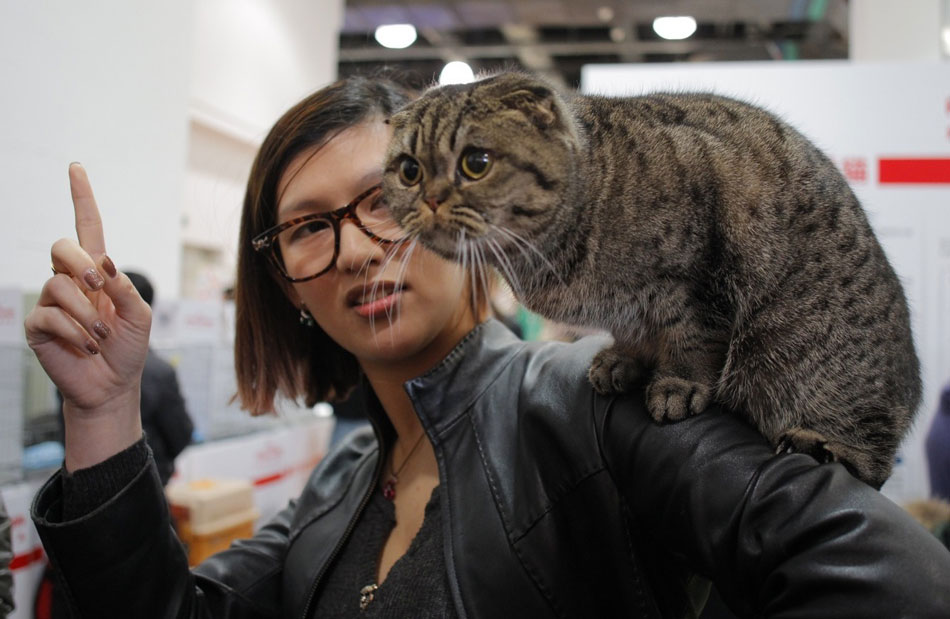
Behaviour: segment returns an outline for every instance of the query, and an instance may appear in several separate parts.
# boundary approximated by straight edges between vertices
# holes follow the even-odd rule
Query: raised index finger
[[[75,226],[80,246],[91,256],[95,259],[106,252],[102,222],[87,174],[83,166],[77,163],[73,163],[69,167],[70,186],[75,215]]]

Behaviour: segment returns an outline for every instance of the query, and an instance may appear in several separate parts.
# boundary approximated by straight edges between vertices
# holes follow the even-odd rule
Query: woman
[[[389,131],[384,120],[407,96],[386,82],[353,79],[332,85],[287,111],[265,139],[251,173],[241,225],[236,356],[241,400],[254,413],[271,410],[276,392],[313,401],[344,395],[362,378],[373,431],[354,433],[320,463],[302,495],[256,534],[190,571],[174,535],[138,420],[138,382],[147,346],[150,312],[108,260],[93,196],[81,166],[70,167],[79,243],[63,240],[52,247],[54,274],[26,322],[29,343],[65,398],[66,448],[64,467],[38,493],[32,512],[47,551],[63,576],[70,603],[79,616],[278,617],[399,616],[423,617],[696,616],[712,581],[737,614],[759,616],[940,616],[950,611],[950,554],[897,507],[834,464],[820,466],[805,455],[773,455],[763,438],[733,416],[712,410],[680,423],[658,427],[644,410],[642,391],[607,400],[592,393],[585,370],[602,342],[592,338],[576,344],[525,344],[486,314],[483,295],[461,269],[399,239],[375,193]]]

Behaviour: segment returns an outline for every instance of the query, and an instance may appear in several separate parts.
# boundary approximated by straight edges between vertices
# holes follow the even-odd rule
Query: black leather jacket
[[[778,617],[950,617],[950,553],[897,506],[835,465],[818,465],[804,454],[775,456],[759,434],[731,415],[712,410],[680,423],[657,426],[644,410],[642,392],[610,400],[594,395],[585,379],[589,360],[603,342],[589,339],[574,345],[521,343],[497,321],[477,327],[440,365],[405,386],[434,446],[440,472],[445,558],[453,600],[461,617],[668,617],[689,615],[704,593],[697,573],[712,579],[738,615]],[[240,542],[188,573],[183,553],[171,531],[154,467],[148,467],[112,500],[84,518],[64,523],[57,516],[57,476],[39,492],[33,508],[35,521],[49,555],[65,577],[69,597],[85,617],[308,617],[323,575],[378,480],[382,461],[378,438],[367,432],[356,435],[320,462],[302,495],[250,540]],[[376,434],[389,431],[376,417]]]

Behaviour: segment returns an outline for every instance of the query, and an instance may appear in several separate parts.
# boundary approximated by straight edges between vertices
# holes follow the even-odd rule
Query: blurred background
[[[338,69],[340,75],[396,65],[411,72],[408,81],[420,87],[438,78],[447,62],[466,62],[475,73],[513,67],[536,72],[563,86],[578,87],[581,67],[589,64],[848,59],[848,0],[680,1],[647,0],[634,2],[618,0],[585,2],[573,0],[421,1],[352,0],[346,3],[340,42]],[[375,35],[378,27],[387,24],[411,24],[417,38],[405,48],[387,48]],[[664,18],[681,17],[682,24]]]

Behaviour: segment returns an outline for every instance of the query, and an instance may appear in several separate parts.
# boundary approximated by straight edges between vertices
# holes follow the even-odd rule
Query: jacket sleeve
[[[716,585],[724,601],[740,616],[771,617],[950,617],[950,553],[906,512],[875,490],[854,478],[840,464],[819,464],[803,454],[776,455],[760,434],[734,415],[713,409],[678,423],[659,425],[652,421],[639,394],[609,401],[598,400],[602,443],[607,464],[633,514],[635,525]]]
[[[62,519],[61,473],[57,473],[39,490],[32,507],[32,516],[46,551],[57,572],[66,599],[75,617],[103,619],[115,617],[208,618],[248,619],[279,617],[283,557],[288,541],[288,531],[295,507],[293,502],[253,537],[231,546],[226,561],[211,559],[193,572],[189,571],[185,552],[172,527],[162,487],[153,460],[149,458],[147,464],[132,481],[107,502],[85,516],[67,522]]]

